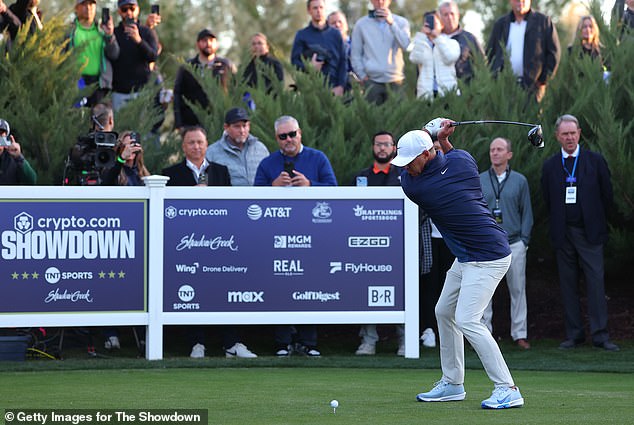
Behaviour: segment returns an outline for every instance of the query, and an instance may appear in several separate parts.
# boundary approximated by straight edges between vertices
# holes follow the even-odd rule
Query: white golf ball
[[[333,408],[337,408],[339,406],[339,402],[337,400],[333,400],[330,402],[330,406]]]

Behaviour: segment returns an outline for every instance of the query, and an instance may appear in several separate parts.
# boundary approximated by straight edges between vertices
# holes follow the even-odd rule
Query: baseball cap
[[[414,130],[408,132],[399,139],[397,147],[397,155],[391,162],[393,165],[402,167],[407,165],[413,161],[418,156],[425,151],[429,150],[434,146],[430,136],[426,131],[418,130]]]
[[[197,37],[197,41],[199,41],[205,38],[210,37],[215,39],[216,37],[211,31],[211,30],[205,28],[198,33]]]
[[[9,124],[6,120],[2,119],[0,119],[0,130],[2,130],[6,131],[7,135],[7,137],[10,133],[10,128]]]
[[[79,4],[86,2],[89,2],[96,3],[96,0],[76,0],[76,5]]]
[[[121,8],[122,6],[129,5],[138,5],[137,1],[135,0],[118,0],[118,8]]]
[[[225,124],[232,124],[236,122],[243,121],[250,121],[248,114],[243,108],[236,107],[231,109],[226,113],[225,118]]]

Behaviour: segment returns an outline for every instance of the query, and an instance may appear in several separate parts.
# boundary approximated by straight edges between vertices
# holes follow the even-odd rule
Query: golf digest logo
[[[322,302],[339,301],[341,300],[340,296],[340,292],[331,293],[319,291],[296,291],[292,293],[292,299],[296,301],[318,301]]]
[[[251,220],[256,221],[262,218],[285,219],[289,219],[292,211],[292,207],[267,207],[264,209],[259,205],[255,204],[251,204],[247,209],[247,215]]]
[[[117,217],[78,217],[74,215],[67,217],[42,217],[36,218],[27,212],[22,212],[13,217],[13,229],[3,231],[0,235],[1,256],[2,260],[81,259],[135,259],[135,230],[121,230],[121,219]]]
[[[173,303],[173,310],[199,310],[200,308],[199,304],[190,302],[195,298],[195,291],[193,287],[187,284],[184,284],[179,287],[177,291],[177,295],[181,302],[182,303]]]

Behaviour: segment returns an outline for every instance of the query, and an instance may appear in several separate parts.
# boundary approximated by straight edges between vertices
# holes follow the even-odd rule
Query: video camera
[[[100,175],[102,171],[115,165],[115,152],[114,148],[117,142],[118,135],[116,132],[96,131],[84,136],[80,136],[75,145],[71,148],[66,162],[66,166],[64,184],[69,184],[74,180],[75,184],[84,185],[95,185],[100,183]]]

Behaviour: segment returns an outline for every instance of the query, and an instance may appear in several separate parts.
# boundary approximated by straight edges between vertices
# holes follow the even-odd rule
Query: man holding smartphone
[[[138,95],[138,91],[144,87],[151,79],[150,63],[155,62],[158,57],[158,39],[154,31],[148,27],[139,23],[138,18],[140,10],[136,0],[118,0],[118,13],[121,18],[121,23],[113,30],[120,48],[119,54],[113,62],[113,86],[112,101],[115,112],[119,109],[128,101]]]
[[[101,101],[112,88],[113,70],[111,61],[115,59],[119,52],[119,46],[114,36],[114,25],[109,14],[102,17],[102,21],[99,27],[96,21],[96,13],[97,9],[96,0],[76,0],[75,9],[76,18],[73,22],[68,36],[69,40],[69,46],[73,48],[80,47],[77,51],[77,61],[83,66],[81,78],[79,82],[80,87],[97,84],[95,91],[86,98],[86,106],[91,107]]]
[[[399,93],[405,79],[403,55],[410,43],[410,28],[407,19],[394,14],[390,11],[391,0],[371,0],[374,9],[367,15],[358,20],[354,27],[351,45],[351,63],[354,71],[364,85],[366,97],[369,101],[378,104],[384,103],[387,98],[388,90]]]

